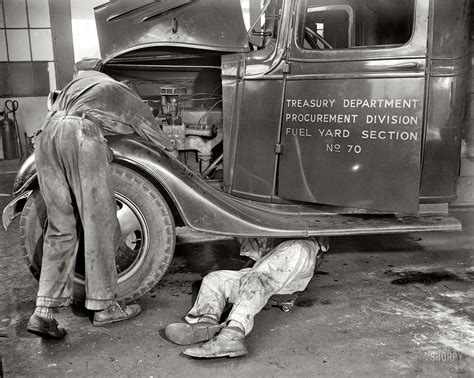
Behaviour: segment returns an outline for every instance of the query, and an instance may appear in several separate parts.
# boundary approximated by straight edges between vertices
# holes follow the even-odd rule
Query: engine
[[[161,86],[160,91],[161,102],[155,101],[151,105],[163,131],[175,146],[179,154],[179,159],[190,168],[207,178],[215,177],[222,169],[221,163],[222,159],[222,142],[223,138],[221,96],[213,93],[188,95],[186,87],[174,84]]]

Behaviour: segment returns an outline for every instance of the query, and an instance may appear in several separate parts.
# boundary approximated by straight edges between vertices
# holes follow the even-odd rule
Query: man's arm
[[[135,133],[144,138],[151,141],[155,144],[165,149],[170,151],[174,149],[170,141],[162,131],[156,123],[151,124],[148,120],[144,119],[140,123],[140,121],[132,123],[131,125],[135,132]]]
[[[84,107],[84,110],[100,119],[103,124],[104,134],[111,135],[125,135],[134,133],[142,137],[167,150],[174,150],[173,146],[157,124],[151,110],[134,91],[125,85],[116,81],[110,80],[101,83],[82,95],[79,107]]]

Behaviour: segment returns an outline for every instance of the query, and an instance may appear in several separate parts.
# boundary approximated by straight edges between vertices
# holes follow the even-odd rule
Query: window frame
[[[307,6],[308,0],[297,1],[297,8],[295,14],[294,28],[292,34],[290,46],[290,61],[312,61],[365,60],[398,58],[402,57],[409,58],[418,58],[426,56],[428,32],[428,15],[430,15],[430,1],[414,0],[414,13],[412,34],[410,38],[405,44],[399,45],[354,46],[350,48],[342,49],[324,49],[320,50],[303,48],[299,42],[301,28],[304,27]]]

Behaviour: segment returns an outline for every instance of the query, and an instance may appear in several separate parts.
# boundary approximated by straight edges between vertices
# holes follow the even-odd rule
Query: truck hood
[[[240,0],[113,0],[95,8],[95,15],[102,61],[106,63],[112,59],[127,53],[144,49],[164,47],[177,47],[192,48],[223,52],[240,52],[248,50],[248,44]]]

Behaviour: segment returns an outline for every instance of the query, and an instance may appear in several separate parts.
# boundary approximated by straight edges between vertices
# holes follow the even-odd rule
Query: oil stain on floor
[[[424,272],[418,271],[410,271],[396,272],[395,274],[399,276],[399,278],[392,280],[390,284],[399,285],[416,284],[433,285],[442,281],[452,281],[463,282],[466,280],[451,272],[443,270],[437,271]]]

